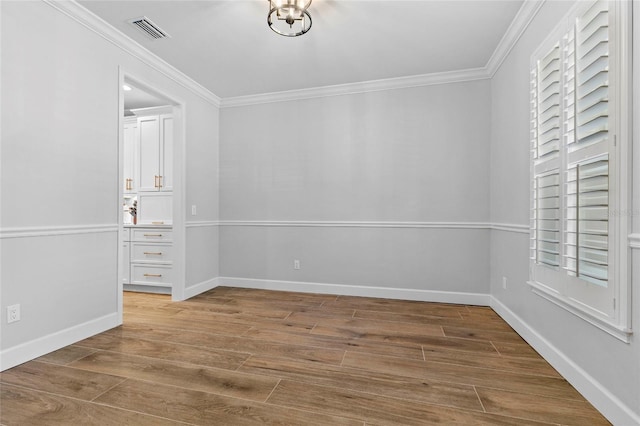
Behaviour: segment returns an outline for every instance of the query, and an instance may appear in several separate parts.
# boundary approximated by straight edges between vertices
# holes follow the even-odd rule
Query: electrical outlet
[[[293,263],[294,263],[294,266],[293,266],[295,270],[300,270],[300,261],[297,259],[295,259]]]
[[[507,278],[503,276],[502,279],[502,283],[503,289],[507,289]]]
[[[15,304],[17,305],[12,305],[7,307],[7,321],[8,323],[12,323],[20,320],[20,304]]]
[[[191,214],[192,216],[196,216],[197,214],[197,209],[196,205],[192,205],[191,208]]]

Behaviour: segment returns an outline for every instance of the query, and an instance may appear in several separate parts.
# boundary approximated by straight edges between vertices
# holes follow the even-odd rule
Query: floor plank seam
[[[116,384],[115,384],[96,396],[89,401],[90,402],[95,402],[96,399],[102,396],[113,389],[128,381],[130,379],[126,377],[118,383]]]
[[[348,351],[346,350],[345,350],[341,361],[339,366],[342,367]]]
[[[484,412],[480,409],[476,409],[449,404],[433,402],[427,402],[422,400],[384,394],[363,390],[359,390],[341,387],[325,384],[313,384],[313,386],[331,390],[346,391],[351,393],[372,396],[392,401],[400,401],[412,404],[420,404],[426,406],[453,409],[476,414]],[[285,378],[280,380],[280,381],[284,380],[305,385],[308,383],[297,380]],[[415,417],[403,416],[401,413],[396,415],[413,419]],[[473,385],[463,385],[472,390]],[[325,412],[326,415],[331,413]]]
[[[502,356],[501,352],[499,350],[496,346],[493,341],[490,341],[491,344],[497,353]]]
[[[250,356],[245,359],[234,371],[241,372],[239,371],[252,357],[253,359],[254,354],[250,354]]]
[[[146,379],[134,377],[127,377],[132,381],[136,381],[146,383],[152,385],[159,385],[165,387],[169,387],[181,390],[206,394],[220,397],[225,398],[233,399],[239,401],[245,402],[251,404],[264,404],[264,402],[257,399],[252,399],[224,393],[210,391],[206,390],[198,389],[191,388],[169,383],[153,381],[153,380]],[[275,379],[275,377],[271,376],[266,376],[262,375],[260,376]],[[105,405],[104,403],[93,402],[97,404]]]
[[[320,322],[316,322],[313,326],[309,331],[309,334],[313,334],[314,329],[316,328],[319,323]]]
[[[97,352],[105,352],[115,354],[119,354],[127,356],[134,357],[142,358],[146,360],[153,360],[174,363],[180,366],[193,368],[194,367],[202,369],[221,370],[221,371],[232,372],[236,370],[230,369],[205,365],[189,362],[170,359],[162,358],[155,357],[147,355],[142,355],[120,352],[112,350],[106,350],[102,349]],[[87,369],[72,365],[68,365],[67,367],[74,368],[78,370],[96,372],[95,370]],[[129,377],[127,376],[120,376],[116,374],[110,373],[103,373],[101,372],[99,373],[112,375],[118,377]],[[248,375],[247,373],[239,372],[239,373],[244,375]],[[257,375],[263,377],[269,377],[271,376]]]
[[[164,420],[181,424],[189,426],[199,426],[195,423],[191,423],[180,420],[177,420],[144,412],[134,410],[118,406],[97,402],[88,402],[97,406],[106,407],[127,412],[133,413],[153,418],[158,419]]]
[[[474,391],[482,408],[483,412],[485,412],[486,414],[487,411],[478,392],[476,387],[474,384],[473,389]]]
[[[139,341],[144,341],[154,343],[163,343],[161,344],[169,343],[173,345],[180,346],[187,348],[202,349],[211,349],[211,347],[206,345],[199,345],[179,342],[164,340],[160,340],[146,337],[142,338],[130,336],[121,337],[119,336],[115,336],[121,339],[126,338],[133,339]],[[215,350],[237,354],[242,354],[251,355],[250,352],[214,347]],[[94,352],[105,349],[97,348],[88,344],[83,344],[84,341],[80,341],[73,345],[76,346],[80,346],[84,348],[92,349],[96,350]],[[87,355],[70,362],[75,362],[91,354]],[[128,353],[123,351],[116,351],[111,349],[110,351],[118,352],[123,353]],[[216,335],[218,336],[231,337],[226,335]]]
[[[263,402],[263,403],[267,403],[267,402],[281,382],[282,380],[282,378],[279,378],[278,381],[274,387],[266,398]],[[272,405],[276,405],[278,404],[274,404]]]

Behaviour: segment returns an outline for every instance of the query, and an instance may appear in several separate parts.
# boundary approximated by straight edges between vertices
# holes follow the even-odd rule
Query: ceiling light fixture
[[[269,0],[270,8],[267,21],[270,28],[275,32],[281,35],[289,37],[294,37],[302,35],[310,30],[312,23],[311,17],[307,10],[313,0]]]

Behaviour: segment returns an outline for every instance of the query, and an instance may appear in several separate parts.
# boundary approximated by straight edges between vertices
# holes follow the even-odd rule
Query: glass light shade
[[[311,17],[307,10],[310,5],[312,0],[269,0],[270,8],[267,21],[270,28],[275,32],[281,35],[291,37],[302,35],[310,30],[312,23]]]

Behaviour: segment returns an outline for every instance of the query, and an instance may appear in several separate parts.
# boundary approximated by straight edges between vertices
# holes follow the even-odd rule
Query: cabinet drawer
[[[146,229],[132,229],[132,241],[144,241],[167,242],[172,242],[172,231],[169,229],[158,229],[148,228]]]
[[[131,264],[131,284],[138,285],[170,286],[172,282],[172,270],[171,266],[157,265],[151,265]]]
[[[171,263],[173,259],[173,247],[169,244],[132,242],[131,259],[132,262],[142,262],[165,263]]]

